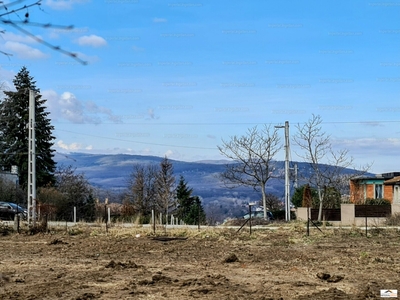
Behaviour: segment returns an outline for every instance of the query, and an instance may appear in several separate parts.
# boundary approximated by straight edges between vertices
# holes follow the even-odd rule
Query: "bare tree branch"
[[[20,18],[18,12],[22,11],[34,6],[41,7],[41,0],[22,6],[12,10],[8,10],[8,7],[21,4],[26,0],[19,0],[7,4],[3,4],[0,6],[0,10],[2,9],[7,12],[0,14],[0,22],[7,26],[10,26],[23,33],[23,34],[32,38],[39,43],[55,51],[57,51],[65,55],[69,56],[80,63],[86,66],[87,62],[86,61],[78,57],[76,53],[65,50],[59,46],[54,45],[38,37],[22,27],[21,26],[36,26],[44,28],[61,28],[67,30],[73,29],[73,26],[55,25],[48,23],[33,23],[29,21],[29,12],[25,13],[25,20],[16,20],[4,19],[5,16],[9,16],[12,14],[16,14]],[[11,54],[1,51],[0,52],[8,57],[12,55]],[[0,33],[4,33],[6,31],[0,31]],[[1,0],[0,3],[4,3]],[[17,24],[22,24],[20,26]]]
[[[230,141],[222,141],[222,145],[217,147],[221,154],[234,161],[226,166],[226,170],[219,175],[225,185],[232,188],[239,186],[248,186],[261,191],[264,209],[264,218],[267,218],[266,209],[266,183],[271,178],[273,169],[273,158],[282,147],[280,138],[277,133],[277,129],[272,130],[271,126],[265,126],[260,131],[257,127],[249,128],[247,134],[239,137],[237,136],[232,137]]]
[[[294,137],[294,141],[304,153],[295,153],[300,157],[310,164],[314,174],[309,178],[309,182],[316,187],[319,199],[319,209],[318,220],[320,221],[322,217],[322,209],[324,206],[324,192],[329,188],[333,188],[342,193],[348,189],[349,179],[365,174],[372,166],[368,164],[356,170],[353,157],[349,156],[349,151],[345,149],[334,151],[330,139],[330,135],[323,132],[321,127],[322,121],[321,117],[313,114],[311,118],[303,125],[297,124],[296,127],[298,131]],[[355,170],[350,174],[345,172],[347,168]],[[321,163],[323,159],[327,162],[325,164]]]

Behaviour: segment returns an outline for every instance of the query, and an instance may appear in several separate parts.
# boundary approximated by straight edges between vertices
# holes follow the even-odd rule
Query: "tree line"
[[[200,197],[193,194],[193,189],[189,187],[184,177],[181,175],[177,184],[173,171],[173,165],[169,159],[166,157],[161,161],[159,166],[151,164],[149,165],[137,164],[133,166],[133,171],[130,175],[128,182],[128,190],[124,197],[122,214],[131,216],[133,214],[139,219],[141,223],[149,223],[152,215],[152,210],[156,214],[161,214],[165,217],[163,222],[168,222],[168,216],[172,215],[185,223],[190,225],[206,223],[206,215]]]

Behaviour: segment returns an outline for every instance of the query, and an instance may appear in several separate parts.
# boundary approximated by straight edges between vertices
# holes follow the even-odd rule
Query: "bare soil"
[[[306,236],[304,229],[296,226],[274,230],[255,230],[250,237],[248,227],[238,233],[234,230],[223,229],[181,230],[160,231],[158,236],[152,234],[151,230],[111,228],[106,234],[103,227],[87,229],[71,229],[43,234],[9,233],[3,229],[0,239],[0,299],[177,299],[380,299],[380,289],[400,289],[400,234],[398,230],[373,230],[366,238],[364,230],[354,229],[324,229],[322,233],[313,229],[310,236]]]

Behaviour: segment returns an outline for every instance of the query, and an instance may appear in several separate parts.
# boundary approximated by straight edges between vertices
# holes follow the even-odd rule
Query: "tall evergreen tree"
[[[196,196],[193,197],[194,201],[191,206],[189,214],[187,217],[187,224],[193,224],[191,225],[200,224],[205,224],[206,222],[206,215],[203,206],[202,206],[200,197]]]
[[[296,188],[294,192],[291,200],[292,204],[296,207],[307,207],[307,203],[303,203],[304,197],[304,193],[308,194],[307,195],[306,197],[308,202],[310,200],[310,202],[308,203],[310,207],[317,207],[319,202],[318,197],[318,193],[316,189],[308,185],[303,185],[301,186]],[[308,189],[307,193],[304,191]],[[311,197],[311,201],[310,199],[307,198]]]
[[[194,201],[194,199],[192,195],[193,189],[189,188],[187,185],[187,183],[182,175],[181,174],[176,190],[176,197],[178,206],[176,214],[177,217],[187,223],[187,216],[189,215],[190,209]]]
[[[36,92],[35,103],[35,109],[36,159],[36,183],[38,187],[54,183],[55,181],[54,173],[56,164],[53,159],[55,150],[52,149],[55,137],[51,134],[54,129],[45,106],[46,100],[41,98],[40,91],[36,86],[36,82],[30,74],[26,67],[23,67],[15,77],[13,81],[14,85],[16,91],[4,91],[5,97],[0,103],[0,164],[5,169],[10,169],[12,165],[18,166],[19,176],[19,182],[22,187],[26,189],[28,178],[28,130],[27,125],[29,121],[29,90],[33,90]]]
[[[200,219],[200,224],[204,224],[206,220],[206,216],[199,197],[197,196],[192,196],[193,189],[188,187],[187,183],[181,174],[179,182],[176,189],[176,197],[178,205],[177,212],[176,214],[179,219],[183,220],[186,224],[191,225],[199,224],[198,223]]]

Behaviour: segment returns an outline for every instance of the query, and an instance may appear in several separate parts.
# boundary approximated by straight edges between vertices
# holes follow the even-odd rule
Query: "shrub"
[[[382,198],[372,199],[374,198],[367,198],[365,202],[365,205],[391,205],[391,202],[389,200]]]

